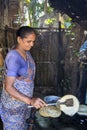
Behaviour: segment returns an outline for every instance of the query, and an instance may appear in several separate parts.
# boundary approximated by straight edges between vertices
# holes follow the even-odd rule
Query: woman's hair
[[[33,32],[36,36],[36,32],[34,28],[27,26],[23,26],[19,28],[16,32],[16,37],[18,37],[18,36],[22,38],[24,38],[28,35],[26,34],[32,34]]]
[[[37,34],[34,28],[27,26],[21,26],[16,32],[16,38],[19,37],[24,38],[28,35],[34,33],[36,36]],[[15,49],[17,47],[18,43],[16,41],[15,45],[12,46],[12,49]]]

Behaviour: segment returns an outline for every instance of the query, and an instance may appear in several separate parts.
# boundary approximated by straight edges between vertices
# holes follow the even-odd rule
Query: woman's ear
[[[20,38],[22,37],[17,37],[17,42],[20,43],[22,39]]]

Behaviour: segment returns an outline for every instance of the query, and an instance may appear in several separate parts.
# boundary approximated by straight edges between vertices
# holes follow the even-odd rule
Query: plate
[[[80,104],[79,109],[77,113],[80,115],[82,115],[85,116],[83,115],[87,116],[87,105],[81,105]]]
[[[80,115],[85,116],[87,116],[87,112],[82,112],[78,111],[77,113]]]

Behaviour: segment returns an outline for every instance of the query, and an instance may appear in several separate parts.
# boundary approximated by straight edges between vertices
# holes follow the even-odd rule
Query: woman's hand
[[[42,107],[47,106],[47,105],[42,99],[38,98],[32,98],[30,104],[36,108],[37,109],[41,108]]]

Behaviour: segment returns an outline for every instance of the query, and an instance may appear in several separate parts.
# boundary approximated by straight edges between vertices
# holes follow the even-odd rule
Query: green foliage
[[[25,0],[26,3],[30,3],[31,0]]]
[[[55,18],[49,18],[45,20],[45,24],[50,25],[48,24],[52,24],[57,20]]]
[[[77,49],[74,49],[73,51],[73,55],[74,57],[78,57],[79,53]]]
[[[70,36],[71,41],[73,41],[75,38],[75,31],[74,33],[73,29],[75,25],[72,21],[72,20],[69,16],[64,22],[65,27],[67,28],[66,32],[66,36]]]
[[[53,8],[49,6],[47,8],[47,13],[53,12]]]
[[[37,25],[38,20],[40,13],[41,12],[42,12],[44,8],[43,3],[41,5],[38,1],[34,0],[31,0],[29,4],[27,4],[29,17],[30,25],[31,26],[36,27]]]
[[[64,19],[64,24],[66,28],[71,30],[75,25],[74,24],[72,21],[72,18],[68,17],[65,21]]]
[[[38,26],[38,22],[41,15],[42,16],[44,13],[45,0],[44,0],[40,2],[38,1],[40,0],[25,0],[25,4],[28,9],[29,21],[30,26],[37,27]],[[47,13],[54,11],[53,10],[50,6],[49,6],[48,5],[46,9]],[[47,4],[47,3],[46,2],[46,4]]]

